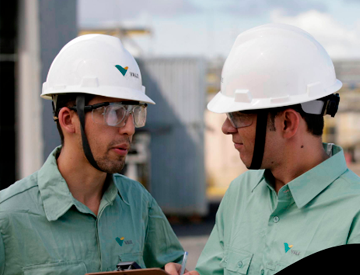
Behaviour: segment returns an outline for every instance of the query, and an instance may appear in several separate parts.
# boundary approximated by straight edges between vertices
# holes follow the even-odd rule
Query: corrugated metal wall
[[[53,60],[64,45],[77,36],[78,32],[77,27],[77,1],[69,0],[55,1],[57,0],[39,0],[40,30],[41,64],[41,84],[46,81],[48,71]],[[42,120],[43,126],[43,130],[44,148],[43,152],[44,160],[46,160],[48,156],[55,147],[61,144],[60,137],[53,119],[52,109],[52,105],[50,100],[41,99],[43,107],[42,112],[43,116]],[[40,96],[42,86],[40,86],[38,91]]]
[[[151,141],[150,146],[151,158],[150,191],[165,213],[169,214],[188,215],[196,214],[205,215],[207,211],[205,174],[204,163],[204,116],[206,87],[205,82],[205,60],[198,58],[147,58],[138,60],[143,80],[143,84],[146,88],[146,94],[156,102],[156,106],[149,106],[146,128],[151,134]]]

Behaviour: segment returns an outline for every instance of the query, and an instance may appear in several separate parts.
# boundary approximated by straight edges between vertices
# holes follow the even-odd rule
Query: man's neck
[[[283,151],[288,152],[284,155],[286,156],[280,164],[270,169],[271,172],[274,177],[275,185],[275,191],[278,193],[281,187],[318,165],[330,157],[324,151],[321,141],[311,145],[301,145],[295,148],[297,149],[291,148],[286,149]]]
[[[75,199],[87,206],[95,215],[97,215],[104,190],[104,186],[107,174],[96,169],[88,162],[83,154],[69,148],[63,147],[57,161],[58,169],[65,180],[71,193]]]

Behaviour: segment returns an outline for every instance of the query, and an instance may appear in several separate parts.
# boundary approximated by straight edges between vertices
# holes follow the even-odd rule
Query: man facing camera
[[[162,211],[153,198],[140,183],[118,174],[123,169],[135,129],[145,125],[147,104],[155,104],[145,93],[145,89],[142,85],[141,74],[135,60],[123,47],[119,39],[105,35],[84,35],[73,40],[63,47],[51,65],[41,96],[53,102],[54,116],[62,141],[62,145],[54,149],[41,169],[0,192],[0,274],[82,274],[103,271],[114,271],[119,262],[134,261],[143,268],[148,267],[162,267],[170,261],[180,261],[184,252]]]
[[[326,51],[310,34],[296,27],[279,24],[268,24],[248,30],[238,36],[223,67],[220,92],[208,103],[208,110],[218,113],[225,113],[227,117],[222,127],[223,134],[232,136],[235,149],[239,151],[241,160],[249,170],[234,180],[225,194],[217,213],[215,226],[192,274],[273,274],[309,255],[327,248],[352,243],[360,243],[360,178],[347,168],[342,148],[333,144],[322,143],[322,137],[325,115],[335,116],[340,98],[336,93],[343,85],[336,78],[332,61]],[[168,264],[167,271],[177,274],[178,265]]]

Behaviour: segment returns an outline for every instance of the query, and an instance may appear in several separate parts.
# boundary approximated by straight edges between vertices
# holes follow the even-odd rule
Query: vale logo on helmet
[[[129,72],[127,75],[128,69],[127,65],[126,67],[122,67],[121,65],[115,65],[115,67],[119,70],[121,74],[125,77],[129,75],[131,75],[129,76],[137,79],[139,78],[139,74],[132,72],[129,71]]]
[[[119,65],[115,65],[115,66],[120,72],[123,76],[125,76],[128,70],[128,69],[127,65],[126,67],[123,67]]]

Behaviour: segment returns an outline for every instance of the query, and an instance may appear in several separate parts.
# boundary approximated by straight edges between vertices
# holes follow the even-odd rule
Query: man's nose
[[[236,133],[237,131],[237,130],[231,123],[227,117],[222,126],[222,132],[227,135],[230,134]]]
[[[130,114],[126,119],[125,125],[123,127],[119,128],[119,133],[122,134],[126,134],[130,136],[134,135],[135,131],[135,128],[133,114]]]

